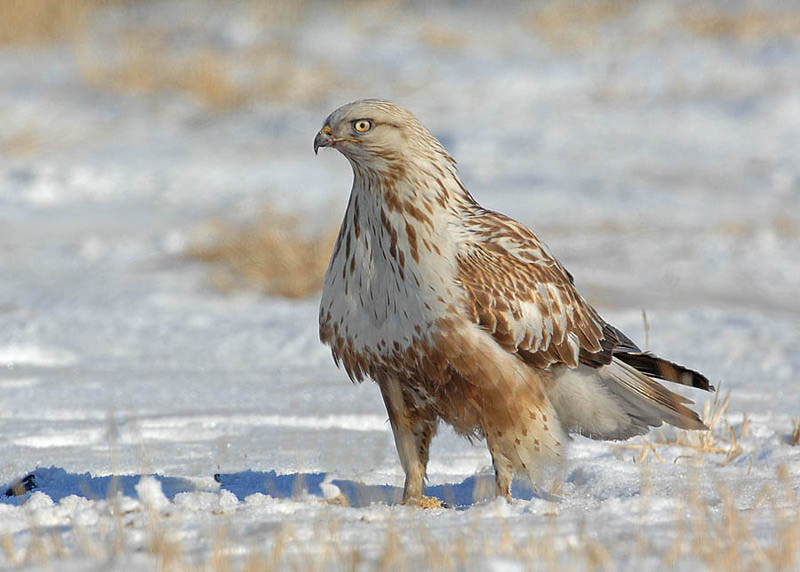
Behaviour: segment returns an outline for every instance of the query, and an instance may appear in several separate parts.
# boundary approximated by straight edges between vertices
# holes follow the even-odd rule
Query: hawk
[[[465,437],[486,438],[495,473],[497,494],[511,501],[511,483],[515,473],[525,474],[535,483],[539,468],[557,461],[571,432],[594,439],[619,440],[642,434],[664,422],[687,430],[707,429],[695,412],[685,406],[693,402],[665,388],[657,379],[713,391],[704,375],[641,350],[625,334],[607,322],[578,293],[572,277],[531,230],[507,216],[481,207],[460,181],[455,162],[442,145],[409,111],[388,101],[368,99],[344,105],[330,115],[314,139],[314,151],[331,146],[348,158],[354,174],[351,194],[325,278],[319,313],[319,338],[330,347],[336,365],[342,364],[353,382],[371,377],[380,388],[405,476],[403,503],[415,504],[421,501],[431,440],[441,419]]]

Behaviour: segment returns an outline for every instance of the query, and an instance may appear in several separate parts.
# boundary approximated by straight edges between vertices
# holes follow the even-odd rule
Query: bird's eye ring
[[[353,127],[357,133],[365,133],[372,128],[372,121],[365,119],[361,119],[353,121]]]

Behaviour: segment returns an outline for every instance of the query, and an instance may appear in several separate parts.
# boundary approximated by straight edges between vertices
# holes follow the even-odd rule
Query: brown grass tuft
[[[320,100],[336,82],[332,68],[326,63],[301,61],[290,46],[281,41],[267,42],[241,50],[226,51],[210,47],[200,48],[189,53],[181,53],[169,44],[167,31],[147,30],[134,30],[128,32],[116,58],[109,59],[85,49],[79,51],[79,59],[83,80],[94,87],[141,95],[149,95],[170,91],[187,93],[209,108],[219,110],[233,109],[248,103],[261,101],[306,102]]]
[[[734,9],[726,8],[725,3],[720,6],[708,5],[696,5],[683,13],[683,23],[691,32],[700,37],[727,38],[739,41],[751,41],[782,37],[795,37],[800,34],[800,17],[795,10],[775,11],[768,11],[760,7],[755,3],[748,2],[742,9]]]
[[[602,26],[612,20],[622,17],[627,14],[635,3],[630,0],[600,0],[595,2],[563,1],[558,0],[540,4],[527,19],[528,25],[545,41],[556,48],[580,50],[590,48],[597,40],[602,31]]]
[[[785,214],[776,216],[773,220],[773,225],[776,232],[780,237],[787,239],[792,239],[800,237],[800,223],[792,217]]]
[[[797,38],[800,34],[800,15],[791,2],[764,7],[755,2],[748,1],[739,3],[702,1],[698,2],[677,3],[674,15],[665,14],[665,20],[659,23],[662,30],[681,27],[696,37],[713,40],[732,40],[738,42],[762,41],[777,38]],[[627,17],[631,12],[645,3],[634,0],[600,0],[593,2],[582,2],[578,0],[552,0],[535,4],[525,18],[526,24],[544,41],[554,48],[579,52],[590,50],[600,41],[649,42],[651,37],[636,32],[615,30],[609,35],[608,25]]]
[[[291,35],[285,35],[287,28],[300,24],[307,9],[303,2],[280,0],[264,3],[253,0],[231,4],[230,9],[243,14],[256,31],[252,43],[219,46],[214,40],[218,32],[205,21],[188,17],[174,21],[144,21],[135,14],[151,10],[147,2],[124,2],[120,0],[1,0],[0,5],[0,44],[41,45],[63,40],[76,55],[82,80],[92,87],[145,96],[167,92],[187,93],[211,110],[226,110],[261,101],[302,102],[317,101],[327,96],[336,81],[332,66],[324,59],[310,60],[298,56]],[[97,45],[97,34],[104,31],[93,26],[97,11],[112,5],[118,6],[120,18],[111,40],[106,39]],[[24,135],[7,143],[18,154],[27,153],[36,142]],[[188,50],[185,44],[174,40],[179,36],[190,39],[195,46]]]
[[[230,223],[218,222],[188,249],[190,256],[213,265],[211,279],[213,286],[226,293],[238,288],[254,288],[270,295],[300,298],[314,294],[321,290],[324,274],[335,242],[336,232],[329,231],[318,234],[305,234],[297,218],[267,209],[255,222],[241,227]]]
[[[422,29],[419,35],[421,40],[426,44],[434,48],[445,50],[454,50],[464,48],[469,44],[470,40],[467,35],[439,25],[428,23]]]
[[[114,3],[118,0],[1,0],[0,5],[0,44],[40,44],[60,40],[69,40],[83,33],[88,21],[98,7]]]
[[[221,53],[208,50],[199,50],[178,60],[157,38],[149,42],[141,36],[126,43],[120,63],[112,65],[88,58],[85,54],[81,59],[81,72],[85,81],[92,86],[143,95],[170,90],[186,92],[211,108],[224,109],[233,108],[242,104],[249,97],[244,89],[231,79],[228,65]]]
[[[29,156],[33,155],[40,150],[42,143],[42,139],[39,134],[30,129],[24,129],[4,137],[0,137],[0,152],[6,153],[16,156]]]
[[[790,444],[793,446],[798,446],[800,443],[800,418],[795,418],[793,421],[793,428],[790,440]]]

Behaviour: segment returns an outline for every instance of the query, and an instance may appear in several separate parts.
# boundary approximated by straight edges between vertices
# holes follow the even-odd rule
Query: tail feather
[[[692,401],[667,389],[632,366],[618,359],[613,359],[610,364],[597,368],[582,366],[576,369],[563,368],[553,378],[547,389],[547,393],[565,429],[595,439],[620,440],[643,434],[665,422],[680,428],[694,430],[707,429],[694,410],[687,407]]]
[[[709,391],[715,390],[706,377],[698,372],[656,356],[649,352],[623,352],[614,352],[614,357],[626,363],[647,376],[677,383]]]
[[[659,426],[664,421],[679,428],[695,430],[707,428],[702,422],[696,412],[685,406],[694,402],[667,389],[630,365],[622,361],[616,360],[606,367],[601,378],[606,388],[629,405],[628,413],[640,419],[651,426]]]

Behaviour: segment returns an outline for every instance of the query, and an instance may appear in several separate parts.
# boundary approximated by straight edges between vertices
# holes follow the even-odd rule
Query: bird
[[[642,350],[620,330],[604,320],[578,292],[573,277],[531,230],[508,216],[481,207],[462,183],[454,160],[441,143],[410,111],[386,100],[364,99],[343,105],[329,115],[314,140],[314,153],[325,147],[339,151],[351,164],[354,182],[325,276],[319,311],[319,337],[354,383],[369,378],[378,383],[405,478],[402,503],[423,506],[430,444],[441,421],[472,441],[485,439],[492,459],[496,495],[512,502],[511,483],[516,475],[527,477],[535,485],[543,469],[563,462],[565,446],[573,433],[598,440],[625,440],[665,423],[687,430],[708,429],[689,405],[694,402],[666,388],[661,381],[714,391],[705,375]]]

